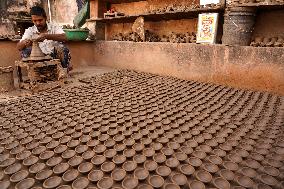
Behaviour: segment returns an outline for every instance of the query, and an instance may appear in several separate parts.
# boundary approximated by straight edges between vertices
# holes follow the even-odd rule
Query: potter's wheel
[[[39,46],[39,43],[37,41],[33,41],[32,49],[30,57],[26,58],[22,58],[22,61],[26,62],[27,61],[38,61],[51,60],[52,58],[51,56],[47,55],[45,55],[42,51]]]

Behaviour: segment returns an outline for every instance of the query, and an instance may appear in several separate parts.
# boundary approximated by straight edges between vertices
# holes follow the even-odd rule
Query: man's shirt
[[[45,39],[43,42],[39,42],[39,46],[44,54],[50,54],[52,53],[55,46],[63,45],[61,43],[57,41],[49,40]],[[39,36],[39,32],[36,26],[32,26],[25,30],[25,32],[21,40],[22,42],[22,40],[31,39],[29,40],[35,39]],[[47,33],[50,34],[64,34],[63,28],[54,23],[47,23]]]

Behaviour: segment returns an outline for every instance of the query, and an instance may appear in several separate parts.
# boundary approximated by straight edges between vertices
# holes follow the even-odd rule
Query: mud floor
[[[280,188],[284,188],[284,158],[283,97],[275,96],[268,93],[240,90],[219,85],[181,80],[170,77],[163,77],[130,71],[117,71],[99,76],[80,79],[83,84],[63,89],[59,89],[0,103],[0,188],[30,188],[34,187],[55,188],[98,188],[102,189],[113,188],[163,188],[167,189],[182,188]]]

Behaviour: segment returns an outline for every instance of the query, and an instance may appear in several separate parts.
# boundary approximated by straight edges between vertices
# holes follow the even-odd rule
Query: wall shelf
[[[259,10],[268,10],[283,9],[284,7],[284,2],[278,3],[267,3],[261,2],[263,3],[249,3],[239,4],[235,4],[227,5],[228,8],[239,7],[254,7],[258,9]]]
[[[199,13],[206,13],[215,12],[219,13],[224,11],[224,7],[218,7],[214,8],[199,8],[193,9],[186,11],[174,11],[170,12],[154,13],[146,13],[138,15],[128,15],[119,17],[103,18],[90,19],[87,21],[92,21],[104,23],[129,23],[134,22],[137,18],[141,16],[145,18],[143,19],[146,21],[158,22],[159,21],[176,20],[185,19],[197,18]]]

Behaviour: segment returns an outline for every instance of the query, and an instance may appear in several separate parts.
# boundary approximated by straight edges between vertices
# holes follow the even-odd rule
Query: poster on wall
[[[212,44],[216,43],[217,30],[218,18],[218,13],[202,13],[204,14],[199,14],[198,21],[197,41],[197,43],[207,43]]]

